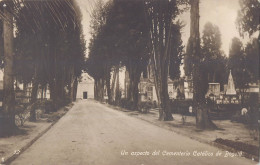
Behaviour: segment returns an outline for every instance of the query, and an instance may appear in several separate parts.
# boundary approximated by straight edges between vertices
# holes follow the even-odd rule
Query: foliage
[[[43,86],[49,85],[51,90],[51,95],[56,105],[57,98],[65,100],[65,87],[67,86],[71,88],[71,80],[80,75],[82,67],[81,62],[84,58],[84,42],[81,33],[80,15],[78,14],[79,10],[75,5],[74,1],[66,0],[44,1],[29,1],[25,0],[13,1],[0,1],[0,7],[5,3],[5,8],[0,10],[0,15],[4,24],[4,32],[2,33],[4,37],[4,53],[5,59],[4,68],[5,72],[4,79],[4,91],[3,112],[6,122],[3,127],[3,130],[8,134],[13,132],[15,123],[14,106],[14,91],[13,87],[14,81],[14,77],[18,80],[26,84],[32,82],[33,86],[32,90],[31,99],[32,105],[37,99],[37,92],[39,84]],[[13,49],[13,28],[16,29],[16,35],[14,47]],[[0,49],[2,45],[2,39],[0,39]],[[32,111],[31,118],[35,112],[33,109]]]
[[[192,100],[173,100],[172,99],[171,104],[172,113],[176,113],[188,116],[189,115],[194,115],[189,112],[189,107],[193,105],[193,104]]]
[[[185,75],[190,77],[192,75],[193,65],[194,67],[194,62],[192,58],[192,57],[191,42],[190,44],[191,40],[189,39],[187,43],[186,50],[186,51],[184,55],[184,69]]]
[[[217,58],[217,56],[219,56],[221,52],[220,53],[221,43],[221,36],[219,28],[215,25],[210,22],[207,22],[204,26],[203,34],[202,39],[202,51],[205,51],[204,55],[205,57],[206,53],[210,53],[209,57],[210,56],[216,56],[213,58]]]
[[[173,120],[169,107],[169,103],[168,86],[167,84],[169,72],[170,57],[172,53],[176,55],[179,54],[170,48],[174,43],[173,37],[174,35],[178,36],[178,31],[177,34],[172,34],[174,25],[173,26],[173,21],[181,12],[178,7],[181,1],[169,0],[156,1],[150,0],[145,1],[146,7],[146,15],[149,31],[150,32],[149,49],[151,56],[151,63],[153,68],[154,76],[154,80],[156,92],[158,100],[158,105],[160,106],[159,117],[160,120]],[[174,78],[177,74],[172,71],[170,75]],[[177,42],[176,49],[180,43]],[[170,63],[174,64],[173,61]]]
[[[41,87],[45,87],[49,86],[51,99],[54,101],[55,110],[60,107],[60,102],[65,102],[69,97],[71,101],[74,100],[75,95],[71,94],[76,92],[72,86],[80,75],[83,65],[85,49],[85,44],[83,39],[80,21],[81,17],[78,14],[78,8],[75,6],[74,1],[60,0],[55,2],[41,1],[34,2],[28,1],[17,7],[17,10],[15,14],[16,24],[15,53],[15,63],[14,72],[16,79],[26,84],[32,83],[31,101],[32,105],[37,99],[37,91],[40,85]],[[53,11],[49,8],[53,6],[52,10],[63,10],[68,11],[60,15],[53,15]],[[31,120],[35,121],[36,113],[35,115],[36,106],[31,111]],[[45,14],[36,14],[36,11],[40,11]],[[37,8],[30,8],[35,5]],[[65,88],[67,88],[69,92],[66,92]]]
[[[250,37],[254,32],[259,31],[259,26],[260,28],[259,21],[259,17],[260,5],[259,0],[241,0],[239,1],[241,9],[238,12],[237,20],[236,21],[237,27],[241,36],[244,36],[245,33],[248,33]]]
[[[17,126],[19,125],[23,126],[25,122],[29,117],[29,113],[30,109],[25,107],[27,106],[25,105],[20,104],[20,105],[15,106],[15,111],[16,117],[15,121]]]
[[[224,54],[221,50],[221,35],[218,27],[209,22],[205,24],[202,37],[201,49],[202,57],[201,61],[201,65],[203,72],[203,83],[205,83],[204,87],[204,94],[206,93],[208,85],[208,83],[213,82],[217,82],[221,84],[222,89],[225,82],[226,81],[227,73],[226,63],[227,61]]]
[[[232,39],[232,42],[229,54],[228,67],[232,72],[233,78],[234,78],[235,86],[240,89],[245,89],[250,81],[249,75],[249,71],[246,67],[246,56],[245,56],[242,42],[237,38],[236,37]]]
[[[210,120],[208,113],[209,108],[206,105],[205,101],[205,97],[203,89],[203,75],[201,62],[202,58],[200,43],[199,22],[199,0],[192,0],[194,1],[190,1],[191,8],[190,12],[191,20],[189,44],[189,57],[193,63],[193,66],[191,66],[192,71],[191,71],[193,82],[193,105],[196,112],[196,127],[200,129],[215,129],[216,125]]]
[[[145,19],[144,6],[144,2],[139,0],[130,1],[114,0],[114,6],[111,14],[108,19],[108,24],[111,25],[113,35],[116,36],[115,41],[115,46],[115,52],[119,57],[121,64],[125,66],[129,76],[129,82],[127,88],[127,99],[134,102],[134,105],[137,109],[138,97],[138,84],[140,80],[141,73],[146,69],[148,63],[149,55],[147,47],[148,47],[148,31],[147,24]]]
[[[245,47],[246,63],[245,61],[246,68],[248,71],[250,76],[250,80],[253,82],[257,82],[259,74],[259,44],[256,38],[253,38],[251,42],[247,43],[246,47]]]
[[[255,55],[253,55],[252,50],[249,49],[255,49],[255,53],[259,52],[259,39],[260,35],[259,30],[260,26],[259,21],[259,15],[260,5],[259,0],[249,0],[251,1],[245,0],[239,0],[241,9],[238,12],[237,20],[236,21],[237,27],[241,36],[243,37],[245,34],[249,34],[249,36],[251,36],[256,32],[258,32],[258,42],[256,42],[256,39],[252,45],[254,45],[253,48],[248,43],[246,50],[245,50],[247,55],[249,56],[248,59],[248,60],[252,62],[252,64],[255,64],[256,61],[253,62],[252,59],[256,60],[260,58]],[[251,65],[251,67],[249,65],[248,68],[251,73],[251,77],[255,82],[255,74],[256,68],[251,68],[255,65]],[[258,46],[258,51],[256,51],[256,50]],[[258,74],[258,78],[259,80],[259,76],[260,74]],[[256,64],[255,67],[257,66]]]
[[[171,49],[170,59],[169,68],[169,75],[172,80],[177,79],[180,77],[180,68],[181,62],[183,58],[184,54],[183,49],[184,49],[183,42],[181,38],[181,31],[184,26],[179,20],[174,24],[173,23],[171,35],[172,35],[172,45],[170,49]]]
[[[104,1],[100,0],[98,0],[96,3],[95,7],[91,14],[90,29],[91,32],[90,33],[92,36],[93,37],[100,33],[105,24],[106,24],[107,16],[109,12],[111,7],[111,3],[104,3]]]
[[[129,80],[132,85],[127,93],[131,95],[127,98],[137,104],[138,98],[138,88],[137,86],[140,79],[141,72],[146,69],[148,59],[147,46],[148,40],[147,42],[148,34],[145,19],[143,2],[138,0],[130,1],[115,0],[111,3],[104,4],[100,1],[98,1],[97,5],[92,14],[92,23],[93,23],[91,32],[92,38],[89,45],[89,56],[86,62],[86,71],[94,78],[97,83],[101,83],[97,89],[96,93],[100,93],[98,91],[103,89],[104,82],[106,82],[108,96],[110,99],[110,85],[111,71],[113,70],[117,71],[119,67],[126,66],[126,69],[129,73]],[[113,83],[112,84],[112,90],[113,88]]]
[[[200,65],[201,77],[202,81],[200,82],[203,83],[202,94],[204,96],[207,90],[208,84],[210,82],[219,82],[221,85],[222,90],[223,88],[224,83],[226,83],[227,71],[226,72],[227,68],[226,69],[227,64],[227,60],[225,56],[223,51],[221,49],[221,35],[218,27],[209,22],[207,22],[204,27],[202,38],[201,47],[201,53],[199,61]],[[192,55],[192,49],[190,44],[191,40],[189,40],[187,45],[186,52],[184,60],[184,66],[185,74],[190,77],[195,63],[193,58]]]
[[[107,23],[112,33],[111,33],[114,37],[112,41],[115,46],[115,53],[119,55],[123,65],[128,65],[129,61],[133,61],[137,62],[146,58],[147,54],[147,49],[146,51],[148,41],[147,36],[148,36],[147,25],[145,22],[144,8],[143,1],[137,0],[129,1],[115,0],[111,11],[108,17]]]
[[[12,9],[11,2],[9,1],[5,3],[7,4],[3,10],[2,9],[3,15],[3,19],[2,17],[3,23],[3,38],[4,42],[3,45],[4,51],[3,49],[4,55],[4,67],[3,88],[4,86],[3,93],[3,104],[2,106],[3,108],[1,112],[2,113],[4,118],[5,118],[5,123],[0,125],[2,127],[0,130],[4,130],[3,131],[5,135],[10,135],[14,133],[16,129],[15,120],[15,99],[14,86],[13,69],[14,65],[13,64],[14,53],[13,48],[13,29],[12,22],[13,24],[13,19],[12,15],[10,11]],[[10,22],[6,21],[10,19]]]
[[[98,79],[103,78],[107,70],[111,71],[111,67],[119,64],[120,59],[115,58],[119,56],[115,53],[115,46],[118,44],[114,42],[118,41],[114,38],[119,37],[117,36],[112,31],[114,27],[112,27],[113,25],[108,23],[108,20],[114,7],[114,3],[108,3],[104,4],[102,0],[98,1],[91,15],[91,37],[89,45],[89,53],[88,58],[86,62],[86,70],[94,79]]]
[[[128,99],[121,99],[120,104],[121,107],[124,108],[128,109],[129,110],[135,110],[134,107],[135,109],[133,101],[129,101]]]
[[[92,21],[91,32],[92,38],[89,45],[89,56],[86,62],[86,70],[95,80],[98,87],[95,89],[102,88],[102,90],[105,81],[109,98],[110,78],[110,72],[121,66],[125,66],[129,76],[129,84],[127,88],[127,98],[129,102],[133,102],[134,105],[137,106],[138,98],[138,85],[142,71],[145,74],[151,53],[150,38],[150,34],[149,34],[151,17],[147,17],[148,10],[151,6],[149,5],[155,5],[159,2],[142,1],[138,0],[131,1],[115,0],[105,4],[101,1],[98,1],[92,15]],[[163,16],[167,21],[160,20],[163,27],[161,30],[166,26],[165,37],[168,33],[169,25],[171,26],[171,45],[169,45],[167,49],[169,57],[168,61],[170,64],[170,72],[171,78],[178,78],[180,74],[179,67],[182,59],[183,47],[181,39],[181,29],[183,26],[178,20],[174,25],[172,21],[179,13],[177,6],[184,3],[180,1],[177,2],[173,1],[160,2],[167,10]],[[167,7],[167,3],[172,4]],[[162,55],[164,50],[160,50]],[[169,68],[169,64],[164,66]],[[163,44],[163,41],[160,37],[160,40]],[[171,14],[173,15],[171,20]]]
[[[70,69],[73,69],[73,73],[76,77],[80,76],[84,59],[85,44],[82,35],[79,15],[76,13],[76,9],[72,9],[70,5],[74,6],[73,2],[69,3],[66,1],[59,1],[60,5],[56,6],[54,10],[66,10],[69,12],[65,13],[66,18],[62,17],[58,19],[64,25],[57,24],[57,21],[49,11],[48,2],[41,1],[32,3],[39,8],[28,8],[28,6],[32,5],[31,2],[25,2],[23,7],[20,7],[19,12],[16,16],[16,27],[17,25],[15,44],[16,48],[15,59],[15,73],[17,78],[24,83],[29,83],[33,80],[37,80],[43,87],[47,84],[51,85],[53,82],[61,84],[57,85],[63,87],[71,82]],[[33,13],[40,9],[45,14],[39,15],[34,15]]]
[[[108,95],[108,101],[110,102],[111,98],[110,85],[110,78],[111,78],[110,74],[112,67],[111,61],[118,62],[118,60],[114,60],[112,59],[113,53],[111,53],[113,48],[110,41],[109,37],[112,37],[108,31],[107,21],[108,13],[110,12],[111,8],[112,7],[110,3],[104,4],[101,0],[96,3],[96,4],[95,8],[92,13],[91,18],[91,34],[92,38],[90,39],[88,57],[86,61],[84,70],[91,76],[94,78],[95,82],[95,99],[102,100],[103,101],[105,80],[106,80]]]
[[[99,45],[102,45],[102,38],[100,34],[95,37],[97,38],[91,39],[89,47],[89,54],[88,58],[86,62],[86,70],[90,76],[91,76],[95,79],[98,79],[103,77],[104,73],[104,65],[106,60],[103,59],[106,59],[103,55],[104,52],[101,46],[99,48]]]
[[[140,102],[138,105],[139,112],[140,111],[143,113],[148,113],[150,109],[154,108],[153,107],[153,103],[151,102]]]

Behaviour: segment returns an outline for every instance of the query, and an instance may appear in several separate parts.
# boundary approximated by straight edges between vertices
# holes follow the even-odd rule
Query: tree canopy
[[[243,45],[239,38],[235,37],[232,40],[232,42],[229,53],[228,67],[232,72],[232,73],[236,87],[242,89],[244,89],[249,81],[250,81],[249,76],[249,72],[246,68],[246,57],[244,51]]]
[[[250,80],[253,82],[256,82],[258,80],[259,74],[259,42],[255,37],[251,42],[247,43],[246,48],[245,46],[246,62],[246,67],[249,72],[250,76]]]
[[[260,25],[259,21],[259,17],[260,5],[259,0],[239,0],[239,3],[241,8],[238,12],[237,20],[236,21],[237,27],[241,36],[244,36],[245,33],[249,34],[250,37],[254,32],[259,31]]]
[[[72,83],[76,81],[80,76],[83,68],[83,64],[85,53],[85,42],[82,35],[81,18],[78,7],[74,3],[74,1],[61,0],[53,1],[25,1],[19,4],[15,2],[15,9],[13,14],[15,19],[16,32],[15,45],[15,75],[17,79],[26,84],[33,82],[33,89],[37,92],[38,86],[45,87],[49,86],[50,89],[51,99],[55,101],[69,99],[74,100],[71,96],[72,87]],[[55,11],[59,11],[63,11],[61,13],[54,15]],[[66,88],[71,92],[66,93]]]
[[[213,24],[209,22],[205,24],[202,37],[201,49],[202,57],[201,61],[203,69],[203,78],[205,85],[204,93],[206,93],[209,81],[210,82],[217,82],[221,84],[222,89],[227,77],[226,72],[226,59],[224,53],[221,49],[221,36],[219,28],[215,25],[213,25]]]
[[[172,80],[180,78],[180,66],[182,63],[182,62],[184,55],[184,47],[183,42],[181,38],[182,37],[181,32],[181,31],[184,26],[180,21],[177,21],[176,23],[172,25],[172,29],[173,31],[171,32],[172,38],[172,43],[170,47],[171,50],[169,68],[169,75]]]

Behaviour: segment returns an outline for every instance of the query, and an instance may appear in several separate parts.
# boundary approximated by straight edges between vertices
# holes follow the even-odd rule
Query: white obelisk
[[[236,92],[234,83],[233,78],[231,73],[231,69],[230,72],[228,80],[228,84],[227,88],[226,95],[236,95]]]

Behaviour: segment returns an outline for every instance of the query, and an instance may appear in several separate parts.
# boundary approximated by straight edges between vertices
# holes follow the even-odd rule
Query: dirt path
[[[193,164],[202,165],[206,164],[239,165],[256,164],[256,162],[240,157],[225,157],[226,152],[216,148],[196,141],[186,137],[156,126],[144,121],[128,116],[122,112],[113,110],[93,101],[89,100],[79,102],[49,131],[37,141],[26,151],[15,160],[11,165],[68,165],[147,165],[172,165]],[[183,154],[181,156],[165,155],[166,154]],[[160,155],[152,155],[155,150]],[[218,151],[221,155],[215,156]],[[204,155],[208,156],[199,156],[199,154]],[[127,153],[129,155],[121,155]]]

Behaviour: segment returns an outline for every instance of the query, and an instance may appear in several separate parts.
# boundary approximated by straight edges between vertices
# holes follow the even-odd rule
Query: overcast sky
[[[240,9],[239,0],[201,0],[200,3],[200,34],[202,37],[202,32],[204,28],[204,25],[208,22],[210,22],[218,26],[220,30],[221,34],[222,44],[222,50],[226,53],[224,54],[228,55],[230,45],[233,37],[239,37],[239,34],[235,24],[238,10]],[[186,25],[182,35],[183,35],[183,40],[185,44],[186,44],[189,37],[189,32],[190,24],[189,26],[190,16],[189,11],[183,14],[182,14],[180,18],[186,23]]]
[[[235,24],[237,13],[240,7],[239,4],[239,0],[201,0],[200,3],[200,35],[202,35],[202,33],[205,23],[209,21],[210,22],[218,26],[220,29],[222,41],[222,50],[226,53],[224,54],[228,55],[230,43],[232,38],[235,37],[239,37],[239,34]],[[89,32],[89,24],[90,18],[89,14],[96,0],[77,0],[80,6],[83,16],[83,20],[82,22],[84,30],[85,37],[88,43],[90,37]],[[190,20],[189,10],[188,12],[181,14],[180,18],[186,25],[182,33],[183,37],[182,36],[185,46],[189,37],[190,28],[189,24]]]

